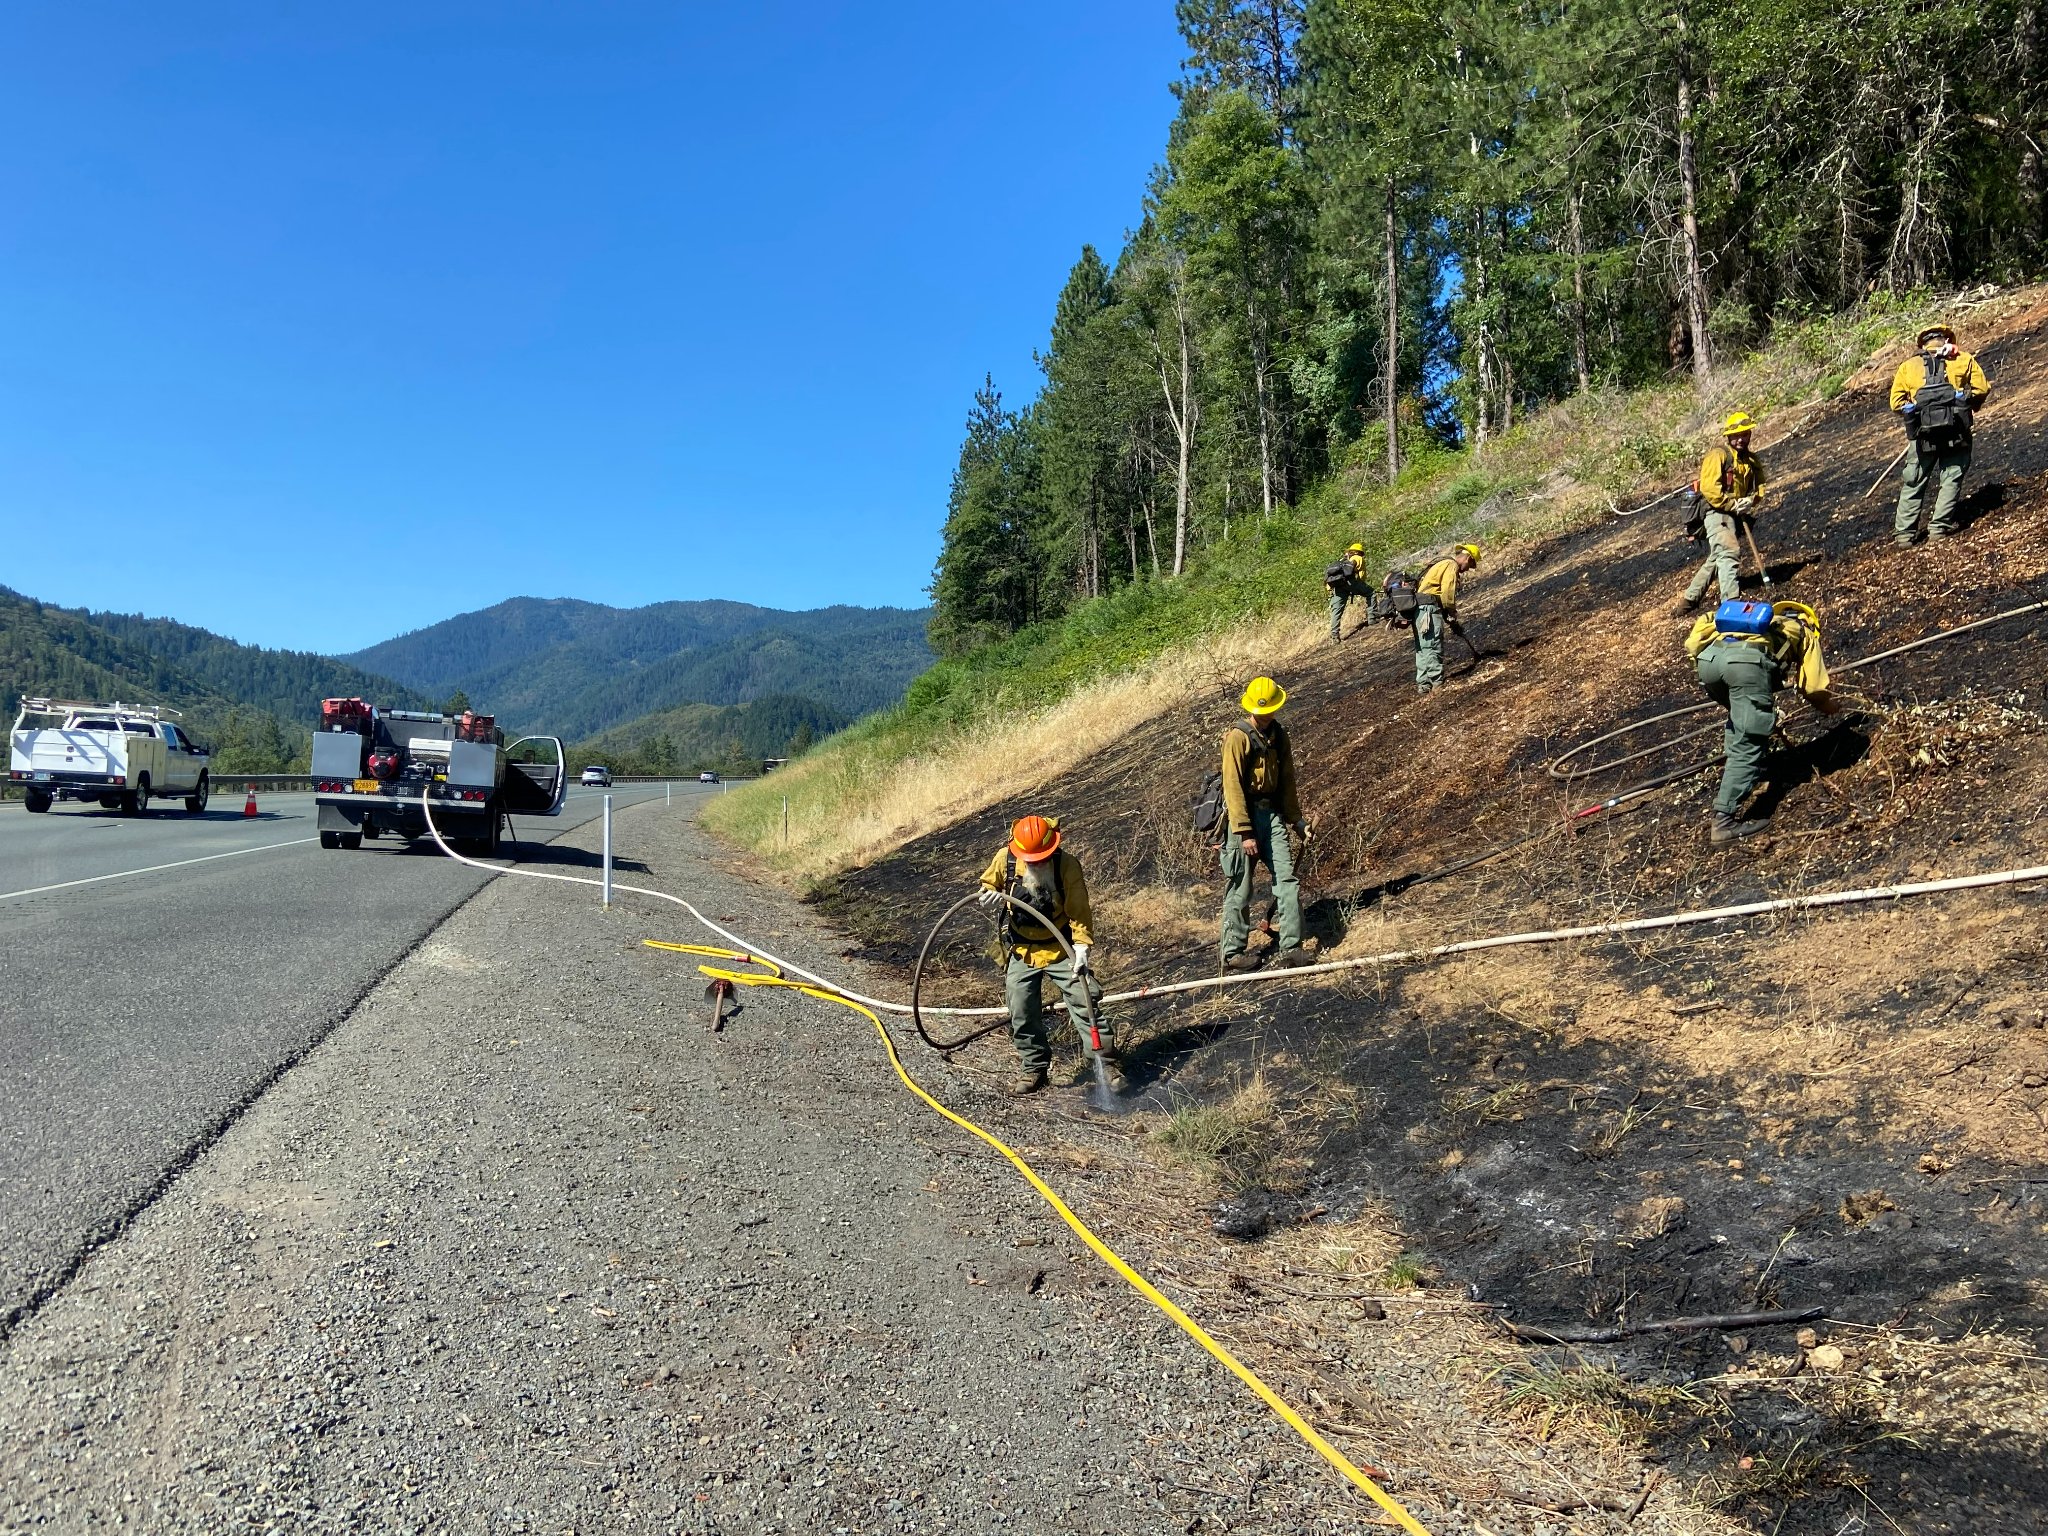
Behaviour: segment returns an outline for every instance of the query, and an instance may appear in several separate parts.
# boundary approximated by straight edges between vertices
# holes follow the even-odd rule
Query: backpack
[[[1205,776],[1191,800],[1191,818],[1193,831],[1205,839],[1214,837],[1225,821],[1226,805],[1223,790],[1223,777],[1220,769],[1213,769]]]
[[[1969,439],[1971,428],[1971,413],[1962,392],[1949,382],[1944,359],[1931,352],[1920,354],[1926,380],[1914,393],[1911,410],[1907,417],[1909,437],[1937,448],[1951,447]]]
[[[1326,567],[1323,579],[1326,585],[1334,590],[1348,586],[1355,578],[1355,571],[1349,559],[1335,562]]]
[[[1029,901],[1028,895],[1020,893],[1021,880],[1018,869],[1018,860],[1013,851],[1006,854],[1005,875],[1002,889],[1005,893],[1019,900]],[[1014,945],[1029,940],[1020,940],[1015,931],[1015,923],[1019,915],[1013,906],[1004,903],[1000,924],[1001,943],[1005,952]],[[1065,902],[1060,856],[1057,852],[1052,857],[1054,890],[1059,905],[1064,908]]]
[[[1762,636],[1768,634],[1773,616],[1772,603],[1730,599],[1720,603],[1714,611],[1713,622],[1717,635],[1742,636]]]
[[[1413,572],[1393,571],[1383,580],[1380,613],[1393,626],[1399,628],[1411,627],[1418,604],[1419,575]]]
[[[1705,532],[1704,524],[1706,503],[1701,493],[1699,481],[1695,478],[1686,489],[1681,505],[1685,513],[1684,535],[1689,542],[1699,542],[1704,538]]]

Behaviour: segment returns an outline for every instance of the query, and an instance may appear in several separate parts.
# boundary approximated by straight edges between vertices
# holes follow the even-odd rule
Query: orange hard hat
[[[1038,862],[1050,857],[1058,850],[1060,835],[1055,824],[1040,816],[1032,815],[1019,820],[1013,825],[1009,847],[1012,853],[1024,862]]]

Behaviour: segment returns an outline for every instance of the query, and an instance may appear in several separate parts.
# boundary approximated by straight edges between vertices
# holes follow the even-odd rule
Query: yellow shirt
[[[1455,556],[1441,559],[1429,566],[1418,587],[1418,600],[1434,599],[1448,618],[1455,616],[1460,573]]]
[[[1945,370],[1948,382],[1959,391],[1967,389],[1972,398],[1973,406],[1981,406],[1989,396],[1989,382],[1974,355],[1959,350],[1945,361]],[[1904,361],[1895,372],[1890,394],[1890,408],[1895,411],[1912,401],[1916,392],[1928,382],[1923,354],[1915,354]]]
[[[1252,730],[1244,725],[1231,728],[1223,736],[1221,768],[1229,834],[1242,837],[1254,830],[1250,808],[1252,801],[1264,801],[1275,807],[1285,823],[1296,824],[1302,822],[1289,739],[1285,730],[1275,722],[1271,737],[1261,737],[1255,749]]]
[[[1829,700],[1831,681],[1822,653],[1819,634],[1798,618],[1789,616],[1773,618],[1767,636],[1734,635],[1722,636],[1716,628],[1714,615],[1708,612],[1695,621],[1685,643],[1686,655],[1696,661],[1705,648],[1721,639],[1763,647],[1778,670],[1781,684],[1789,679],[1807,699],[1819,705]]]
[[[1703,459],[1698,478],[1701,496],[1716,511],[1726,512],[1735,500],[1763,495],[1766,482],[1763,466],[1754,455],[1724,445],[1710,450]]]
[[[1049,911],[1030,891],[1014,890],[1009,893],[1046,913],[1076,946],[1092,944],[1092,912],[1085,877],[1078,859],[1063,849],[1053,855],[1056,868],[1055,887]],[[1007,913],[1013,941],[1012,952],[1023,956],[1029,965],[1043,966],[1064,958],[1064,952],[1046,929],[1012,907]],[[999,848],[980,880],[985,889],[1003,890],[1010,876],[1013,857],[1006,843]]]

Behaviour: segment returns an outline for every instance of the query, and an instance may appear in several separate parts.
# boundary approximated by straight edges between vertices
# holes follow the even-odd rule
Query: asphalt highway
[[[118,1230],[281,1073],[317,1043],[374,984],[483,884],[484,876],[445,860],[431,844],[379,839],[352,851],[319,848],[310,794],[259,794],[259,815],[242,816],[242,795],[219,793],[203,817],[166,804],[141,819],[68,803],[32,816],[17,803],[0,808],[0,1334],[63,1281],[95,1243]],[[572,790],[558,819],[517,817],[506,852],[528,862],[591,865],[590,856],[545,843],[601,813],[603,791]],[[660,784],[612,790],[615,809],[663,797]],[[695,784],[675,785],[676,801],[701,793]]]

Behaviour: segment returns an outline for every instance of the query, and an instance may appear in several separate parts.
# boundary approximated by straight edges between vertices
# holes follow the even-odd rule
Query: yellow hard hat
[[[1288,696],[1285,689],[1270,677],[1261,676],[1253,679],[1245,689],[1240,701],[1241,707],[1249,714],[1256,716],[1270,715],[1278,711],[1285,703]]]
[[[1467,554],[1475,568],[1480,564],[1481,549],[1477,544],[1467,543],[1456,546],[1456,551]]]
[[[1724,436],[1731,436],[1752,432],[1758,424],[1748,413],[1738,410],[1726,418],[1723,429]]]
[[[1787,600],[1780,600],[1773,604],[1773,617],[1796,617],[1802,620],[1817,635],[1820,626],[1817,612],[1811,607],[1803,603]]]
[[[1365,547],[1360,543],[1355,542],[1347,546],[1345,553],[1365,554]]]
[[[1944,323],[1933,323],[1922,328],[1916,338],[1916,345],[1924,345],[1931,337],[1940,336],[1952,342],[1954,338],[1953,328]]]

